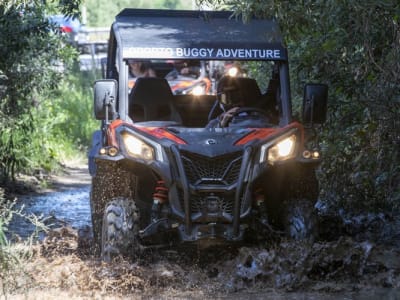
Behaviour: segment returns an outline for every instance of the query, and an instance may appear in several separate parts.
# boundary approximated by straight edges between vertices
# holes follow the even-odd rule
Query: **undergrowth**
[[[24,263],[30,260],[34,254],[33,246],[38,239],[38,235],[39,231],[48,231],[48,228],[44,224],[40,216],[30,215],[23,214],[23,208],[16,209],[15,205],[15,201],[6,200],[4,196],[4,190],[0,188],[0,295],[6,295],[13,291],[18,286],[19,282],[18,278],[24,277]],[[35,230],[29,238],[23,241],[17,242],[11,242],[7,235],[8,231],[8,227],[12,219],[15,215],[26,219],[35,225]]]

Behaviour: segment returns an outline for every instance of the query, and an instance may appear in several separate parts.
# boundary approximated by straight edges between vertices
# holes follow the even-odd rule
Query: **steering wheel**
[[[263,109],[252,107],[242,107],[232,113],[230,118],[225,121],[226,126],[235,126],[256,127],[269,127],[270,123],[267,112]],[[247,114],[243,116],[239,116],[243,113]]]
[[[240,108],[232,114],[232,117],[236,117],[242,113],[246,113],[250,115],[253,113],[256,113],[256,115],[267,116],[267,112],[265,110],[254,107],[242,107]]]

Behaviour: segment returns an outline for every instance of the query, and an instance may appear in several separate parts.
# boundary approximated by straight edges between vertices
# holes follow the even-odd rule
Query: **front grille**
[[[231,196],[218,193],[213,193],[213,197],[215,200],[215,209],[212,211],[209,210],[209,202],[208,204],[210,194],[200,193],[201,194],[191,195],[190,200],[190,214],[197,213],[216,213],[221,214],[223,213],[231,215],[233,214],[234,202],[234,198],[232,194]],[[179,189],[179,200],[183,211],[184,208],[184,202],[183,191]]]
[[[230,185],[236,182],[238,178],[242,160],[242,152],[237,153],[232,153],[211,158],[197,154],[181,151],[181,157],[188,182],[193,185],[210,184],[215,184]]]

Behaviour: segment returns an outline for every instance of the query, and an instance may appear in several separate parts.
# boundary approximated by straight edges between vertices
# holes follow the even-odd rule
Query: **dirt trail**
[[[90,229],[74,229],[67,224],[48,232],[45,239],[37,245],[32,246],[33,254],[12,277],[6,278],[6,296],[0,294],[0,299],[176,299],[396,299],[400,298],[400,251],[398,243],[389,242],[383,243],[369,237],[351,236],[347,234],[333,238],[312,242],[295,242],[275,237],[261,245],[243,247],[236,249],[216,249],[207,251],[194,249],[168,249],[147,251],[135,262],[120,258],[110,263],[103,262],[94,254]],[[72,165],[65,169],[65,173],[49,178],[50,186],[40,191],[41,194],[63,192],[88,186],[90,179],[85,165]]]
[[[61,172],[57,174],[51,175],[47,180],[49,185],[45,188],[37,190],[41,193],[56,192],[61,192],[65,190],[74,189],[80,188],[85,186],[90,185],[91,179],[88,170],[88,165],[81,161],[77,161],[75,162],[69,162]]]

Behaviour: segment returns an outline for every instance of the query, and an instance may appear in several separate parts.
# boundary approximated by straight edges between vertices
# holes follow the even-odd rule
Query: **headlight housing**
[[[283,161],[292,158],[296,156],[296,148],[297,134],[293,133],[286,135],[280,139],[274,141],[263,145],[261,148],[260,164],[267,161],[272,164],[278,161]]]
[[[123,133],[122,136],[122,140],[124,144],[126,150],[129,155],[136,158],[140,158],[148,161],[156,159],[155,158],[155,153],[154,148],[145,142],[141,139],[131,134],[127,133]]]
[[[296,135],[292,135],[280,141],[270,148],[269,147],[268,154],[268,161],[273,162],[281,160],[285,160],[293,157],[295,152]]]

